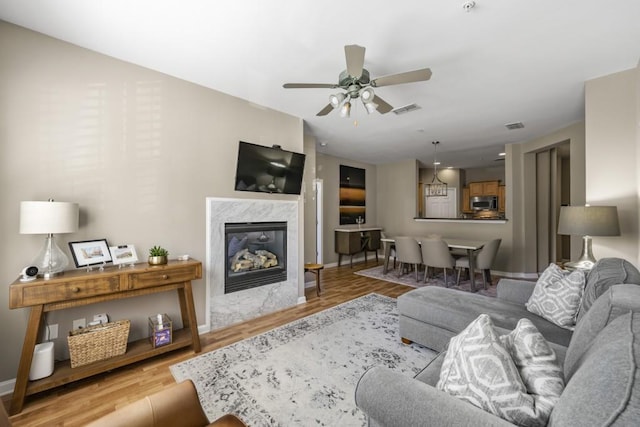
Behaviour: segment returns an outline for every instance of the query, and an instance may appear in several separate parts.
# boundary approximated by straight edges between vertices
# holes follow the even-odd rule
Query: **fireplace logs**
[[[242,249],[232,257],[230,267],[233,272],[247,271],[249,270],[267,268],[278,265],[278,260],[276,255],[266,250],[256,250],[254,254],[247,249]]]

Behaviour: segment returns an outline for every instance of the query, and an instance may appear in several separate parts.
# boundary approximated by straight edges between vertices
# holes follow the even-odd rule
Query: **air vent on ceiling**
[[[414,103],[401,107],[399,107],[391,111],[397,115],[408,113],[416,110],[421,109],[421,107]]]
[[[498,158],[494,159],[494,161],[505,161],[505,158],[503,157]]]
[[[505,127],[509,130],[513,130],[520,129],[524,128],[524,124],[521,122],[513,122],[515,123],[511,123],[505,124]]]

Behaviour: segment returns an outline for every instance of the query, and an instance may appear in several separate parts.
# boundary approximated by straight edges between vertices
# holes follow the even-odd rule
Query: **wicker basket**
[[[123,320],[89,327],[69,332],[68,343],[71,366],[73,368],[85,365],[93,362],[124,354],[126,351],[130,325],[130,320]]]

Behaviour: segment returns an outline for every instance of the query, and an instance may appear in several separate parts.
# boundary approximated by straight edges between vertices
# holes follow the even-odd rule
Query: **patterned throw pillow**
[[[546,404],[537,406],[538,399],[528,393],[510,353],[501,342],[500,338],[494,330],[492,321],[488,315],[482,314],[458,335],[451,339],[441,370],[437,388],[517,425],[530,426],[545,426],[550,410]],[[512,341],[521,341],[514,337]]]
[[[577,314],[580,307],[585,284],[585,273],[581,270],[570,271],[563,270],[555,264],[551,263],[541,275],[536,284],[533,292],[526,305],[527,310],[546,319],[559,326],[566,329],[573,330],[575,326]]]
[[[546,340],[529,319],[523,318],[518,323],[515,329],[508,334],[500,337],[501,342],[509,352],[517,368],[528,393],[534,397],[536,407],[546,420],[549,416],[553,407],[558,400],[564,389],[564,380],[563,371],[557,360],[555,353]]]

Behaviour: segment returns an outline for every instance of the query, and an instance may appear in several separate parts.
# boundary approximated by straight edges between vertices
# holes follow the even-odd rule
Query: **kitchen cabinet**
[[[462,189],[462,206],[461,211],[464,213],[472,213],[470,202],[470,190],[467,186]]]
[[[506,188],[503,184],[498,187],[498,208],[499,212],[504,213],[506,210]]]
[[[469,183],[469,187],[470,197],[483,196],[498,196],[499,181],[495,180],[493,181],[487,181],[475,182]]]

